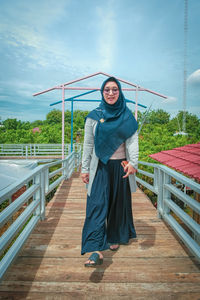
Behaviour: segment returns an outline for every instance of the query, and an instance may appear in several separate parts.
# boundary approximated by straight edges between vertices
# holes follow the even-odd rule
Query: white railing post
[[[40,191],[40,199],[41,203],[40,206],[41,204],[40,210],[40,214],[41,220],[44,220],[45,218],[46,201],[45,194],[45,170],[42,170],[41,174]]]
[[[163,183],[163,187],[162,185],[163,191],[163,214],[165,215],[170,213],[170,209],[167,204],[166,202],[171,199],[171,193],[165,188],[165,184],[171,184],[171,176],[164,172]]]
[[[79,169],[81,162],[81,149],[79,149],[78,152],[78,162],[77,171],[79,171]]]
[[[72,158],[69,158],[66,163],[66,167],[67,177],[68,180],[70,177],[70,169],[71,165],[70,164],[70,159]],[[70,154],[71,153],[67,154],[70,155]],[[70,149],[71,151],[71,148]]]
[[[49,189],[49,168],[47,167],[44,172],[44,182],[45,190],[45,194],[47,194]]]
[[[159,169],[156,167],[154,167],[154,188],[157,192],[159,188]]]
[[[35,175],[33,179],[33,183],[36,184],[40,185],[41,183],[41,173],[39,173]],[[35,193],[33,199],[33,201],[42,200],[40,199],[41,195],[41,189],[38,189]],[[41,208],[41,201],[40,204],[36,209],[34,215],[40,216]]]
[[[76,165],[77,173],[79,170],[79,160],[80,162],[79,152],[76,152]]]
[[[26,150],[26,154],[25,155],[27,159],[28,157],[28,148],[27,144],[25,148]]]
[[[62,162],[63,172],[62,170],[63,177],[64,175],[66,180],[67,178],[67,160],[65,160]]]
[[[158,218],[162,218],[163,213],[164,209],[163,196],[163,171],[160,169],[158,169],[158,191],[157,204]]]
[[[74,172],[76,164],[76,156],[74,150],[73,153],[73,163],[72,174]]]

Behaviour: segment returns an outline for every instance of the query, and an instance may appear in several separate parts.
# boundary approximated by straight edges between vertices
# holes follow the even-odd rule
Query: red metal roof
[[[175,148],[171,150],[163,151],[148,156],[176,170],[181,172],[186,175],[200,182],[200,142],[196,144],[191,144],[181,147]]]

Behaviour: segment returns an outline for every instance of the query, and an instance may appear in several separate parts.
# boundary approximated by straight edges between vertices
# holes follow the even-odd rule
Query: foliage
[[[142,124],[139,139],[140,155],[139,159],[144,161],[155,162],[148,155],[154,153],[164,150],[168,150],[188,144],[198,142],[200,134],[200,121],[197,116],[186,112],[186,130],[189,136],[184,136],[180,135],[176,136],[172,135],[177,131],[179,131],[178,122],[182,125],[183,113],[181,110],[175,118],[170,119],[170,115],[161,109],[155,111],[154,110],[147,113],[138,112],[138,119],[139,129]],[[15,119],[8,119],[2,122],[4,126],[0,128],[0,143],[6,144],[33,143],[61,143],[62,135],[62,112],[55,109],[48,113],[45,120],[37,120],[33,122],[25,122]],[[75,110],[73,117],[73,125],[74,129],[73,134],[73,140],[76,140],[78,134],[80,136],[80,142],[83,142],[84,132],[84,124],[88,111]],[[70,143],[71,137],[71,111],[65,111],[65,139],[66,143]],[[33,128],[35,128],[38,127],[40,131],[38,132],[33,132]]]
[[[18,126],[18,123],[21,122],[16,120],[18,119],[12,119],[8,118],[7,120],[3,121],[3,125],[4,125],[6,130],[16,130]]]
[[[186,112],[186,131],[189,135],[180,135],[174,136],[174,133],[182,130],[181,125],[183,121],[183,112],[179,111],[175,118],[170,119],[170,115],[166,112],[160,109],[159,110],[142,113],[138,111],[139,137],[139,160],[155,163],[158,163],[150,158],[149,155],[155,153],[165,150],[168,150],[188,144],[199,142],[200,132],[200,121],[197,116]],[[55,109],[48,113],[45,120],[37,120],[31,123],[19,121],[16,119],[8,119],[0,123],[4,126],[0,126],[0,144],[11,144],[34,143],[36,144],[61,143],[62,137],[62,112]],[[78,141],[82,143],[84,136],[84,128],[85,118],[89,112],[85,111],[75,110],[73,117],[73,125],[74,129],[73,134],[73,140],[76,140],[78,135]],[[65,142],[70,144],[71,138],[71,111],[66,111],[64,116],[65,120]],[[142,186],[140,186],[150,199],[156,207],[157,196],[154,193]],[[151,172],[150,167],[144,166],[140,166],[141,169]],[[144,175],[140,175],[147,177],[143,179],[152,184],[151,179]],[[34,132],[33,129],[38,127],[39,131]]]
[[[140,160],[148,161],[151,162],[152,160],[147,156],[150,154],[156,153],[165,150],[169,150],[178,147],[186,145],[186,144],[195,143],[199,141],[197,136],[192,134],[187,136],[180,135],[176,136],[173,135],[173,131],[169,129],[169,122],[168,124],[158,125],[149,124],[145,124],[142,129],[139,136]]]
[[[154,110],[149,113],[148,116],[148,120],[150,124],[166,124],[168,123],[170,118],[170,114],[161,109],[159,109],[156,111]]]
[[[56,124],[60,124],[62,121],[62,112],[59,110],[54,109],[54,110],[51,111],[47,114],[46,119],[47,124],[52,125]]]
[[[199,137],[200,135],[200,121],[196,115],[193,115],[188,112],[185,113],[186,127],[186,132],[190,134],[188,135],[194,135],[197,137]],[[171,120],[170,124],[171,128],[174,132],[176,131],[180,131],[181,129],[181,125],[183,122],[183,111],[179,111],[179,112],[176,117]]]

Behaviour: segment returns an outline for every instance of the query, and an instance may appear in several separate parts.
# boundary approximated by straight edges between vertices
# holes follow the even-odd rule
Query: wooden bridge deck
[[[85,215],[86,197],[86,190],[80,179],[79,174],[75,174],[71,179],[62,183],[51,202],[47,205],[46,220],[39,223],[13,265],[8,271],[6,276],[0,287],[0,299],[78,299],[151,299],[200,299],[200,266],[188,252],[167,226],[157,217],[156,210],[146,196],[138,188],[137,193],[133,194],[133,213],[137,234],[137,238],[128,245],[121,246],[117,252],[112,252],[108,250],[104,252],[104,264],[95,268],[85,268],[83,264],[87,257],[80,255],[81,241],[81,233]]]

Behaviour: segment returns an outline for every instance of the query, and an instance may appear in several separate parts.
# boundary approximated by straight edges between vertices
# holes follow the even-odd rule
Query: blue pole
[[[73,150],[73,98],[71,101],[71,153]]]
[[[85,99],[73,99],[73,102],[101,102],[101,100],[97,100]],[[135,101],[134,101],[127,99],[126,100],[127,103],[131,103],[135,104]],[[145,108],[147,108],[147,106],[143,105],[139,103],[138,102],[138,106]],[[72,101],[72,97],[71,99],[65,99],[66,102],[71,101]]]
[[[89,91],[75,96],[65,99],[64,101],[72,101],[72,99],[74,99],[78,97],[92,93],[98,90],[91,90],[93,91]],[[58,105],[56,104],[62,103],[62,101],[59,101],[55,102],[49,105],[51,106]]]

